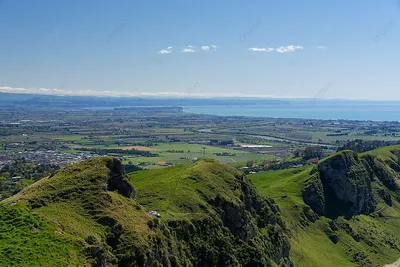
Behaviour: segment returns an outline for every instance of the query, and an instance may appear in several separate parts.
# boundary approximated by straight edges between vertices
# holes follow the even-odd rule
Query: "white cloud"
[[[297,50],[301,50],[305,49],[301,46],[297,45],[290,45],[288,46],[281,46],[275,49],[276,52],[281,53],[293,52]]]
[[[265,48],[253,47],[248,49],[249,51],[258,52],[270,52],[274,50],[273,48],[267,48],[269,47]]]
[[[157,97],[187,97],[188,93],[186,92],[138,92],[120,91],[116,91],[102,90],[102,91],[91,89],[73,90],[56,88],[52,89],[42,88],[23,88],[1,87],[0,85],[0,92],[9,93],[36,94],[44,95],[65,96],[67,95],[72,96],[90,96],[113,97]],[[262,94],[256,95],[250,95],[246,93],[194,93],[189,94],[191,98],[206,97],[243,97],[250,98],[248,97],[263,98],[297,98],[300,96],[293,96],[263,95]],[[301,97],[305,98],[306,96]]]
[[[170,46],[165,49],[160,50],[158,53],[161,54],[167,54],[172,53],[172,46]]]
[[[216,51],[217,46],[215,45],[203,45],[205,46],[201,46],[201,48],[202,50],[207,52],[210,51]]]
[[[191,53],[195,52],[195,51],[192,46],[189,46],[185,48],[181,51],[184,53]]]
[[[201,49],[201,50],[206,52],[211,51],[216,51],[217,47],[216,45],[204,45],[197,48]],[[195,47],[191,45],[188,45],[182,49],[181,52],[186,53],[192,53],[196,52],[196,47]],[[169,47],[162,49],[157,53],[161,54],[168,54],[172,53],[172,46],[169,46]]]
[[[319,45],[321,46],[317,46],[318,49],[327,49],[327,46],[323,46]]]

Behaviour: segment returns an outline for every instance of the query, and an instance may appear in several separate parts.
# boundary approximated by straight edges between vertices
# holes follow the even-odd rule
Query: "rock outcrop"
[[[192,252],[188,255],[183,255],[195,266],[272,266],[276,265],[288,267],[293,266],[289,257],[290,245],[286,235],[288,231],[279,214],[279,208],[273,200],[259,195],[246,177],[238,174],[232,184],[232,190],[236,189],[240,200],[227,198],[221,194],[217,194],[214,199],[209,199],[210,211],[208,216],[200,219],[192,219],[189,223],[185,221],[170,221],[167,226],[171,233],[178,238],[180,244]],[[257,257],[250,256],[257,255]]]
[[[317,171],[308,185],[303,192],[303,199],[317,214],[329,217],[336,217],[341,215],[348,216],[359,214],[368,214],[374,211],[376,205],[372,191],[371,184],[370,175],[363,163],[359,158],[357,154],[351,151],[342,151],[320,162],[317,167]]]
[[[390,190],[395,190],[397,186],[396,179],[398,179],[398,176],[396,172],[384,162],[376,157],[371,155],[367,155],[363,157],[364,161],[364,164],[369,171],[370,175],[373,180],[375,176],[385,187],[386,187]]]
[[[124,176],[124,169],[120,160],[113,158],[107,162],[107,166],[110,170],[109,179],[108,178],[106,189],[112,191],[117,191],[122,195],[126,197],[134,198],[135,196],[135,191],[134,189],[126,179]]]
[[[326,205],[323,185],[321,180],[320,177],[319,172],[316,172],[312,174],[309,184],[308,184],[303,192],[303,198],[306,204],[308,204],[317,214],[321,215],[326,214]]]

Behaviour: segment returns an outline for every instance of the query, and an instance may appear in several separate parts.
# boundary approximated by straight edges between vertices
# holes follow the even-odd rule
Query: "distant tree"
[[[303,157],[304,159],[321,158],[322,156],[322,148],[319,146],[309,146],[305,148]]]
[[[126,173],[128,173],[139,170],[141,170],[143,169],[139,166],[132,164],[126,164],[125,166],[124,164],[124,169]]]
[[[246,164],[246,166],[250,168],[251,167],[252,167],[254,163],[253,160],[248,160]]]
[[[366,151],[375,149],[379,147],[392,145],[399,144],[400,144],[400,141],[389,141],[377,140],[365,141],[361,139],[355,139],[357,140],[352,140],[348,141],[345,143],[340,147],[338,147],[337,151],[346,150],[353,150],[354,152],[361,153]]]
[[[300,157],[303,153],[303,151],[299,149],[296,149],[293,153],[294,157]]]

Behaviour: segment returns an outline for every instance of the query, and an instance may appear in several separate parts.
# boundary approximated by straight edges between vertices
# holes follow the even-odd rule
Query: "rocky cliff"
[[[317,214],[329,217],[346,216],[350,216],[360,214],[371,214],[376,208],[377,198],[382,198],[386,203],[391,204],[390,195],[386,190],[397,190],[397,184],[398,174],[384,162],[375,156],[366,154],[360,157],[355,153],[351,151],[343,151],[321,161],[311,173],[311,177],[303,192],[303,196],[304,202],[312,208]],[[374,191],[372,188],[373,181],[377,183],[378,190]]]

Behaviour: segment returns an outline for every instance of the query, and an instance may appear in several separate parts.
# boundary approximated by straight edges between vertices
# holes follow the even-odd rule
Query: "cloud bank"
[[[6,93],[29,94],[51,95],[58,96],[88,96],[111,97],[187,97],[188,93],[186,92],[139,92],[115,91],[86,89],[82,90],[75,90],[55,88],[51,89],[47,88],[22,88],[4,87],[0,87],[0,92]],[[189,97],[198,98],[227,97],[235,97],[258,98],[311,98],[304,96],[285,96],[269,95],[255,94],[253,95],[246,93],[241,94],[239,93],[191,93]]]
[[[272,48],[267,47],[267,48],[266,48],[253,47],[248,49],[249,51],[258,52],[270,52],[275,50]]]
[[[184,53],[193,53],[197,51],[210,52],[218,50],[216,45],[205,45],[196,47],[194,46],[189,45],[180,49],[181,52]],[[168,54],[172,53],[174,47],[170,46],[168,48],[162,49],[157,53],[160,54]]]
[[[301,50],[305,49],[301,46],[297,45],[290,45],[288,46],[281,46],[275,49],[276,52],[281,53],[295,52],[297,50]]]
[[[291,45],[287,46],[281,46],[276,48],[266,47],[252,47],[248,49],[249,51],[258,52],[272,52],[274,51],[280,53],[285,53],[294,52],[297,50],[303,50],[304,48],[303,46],[297,45]]]

